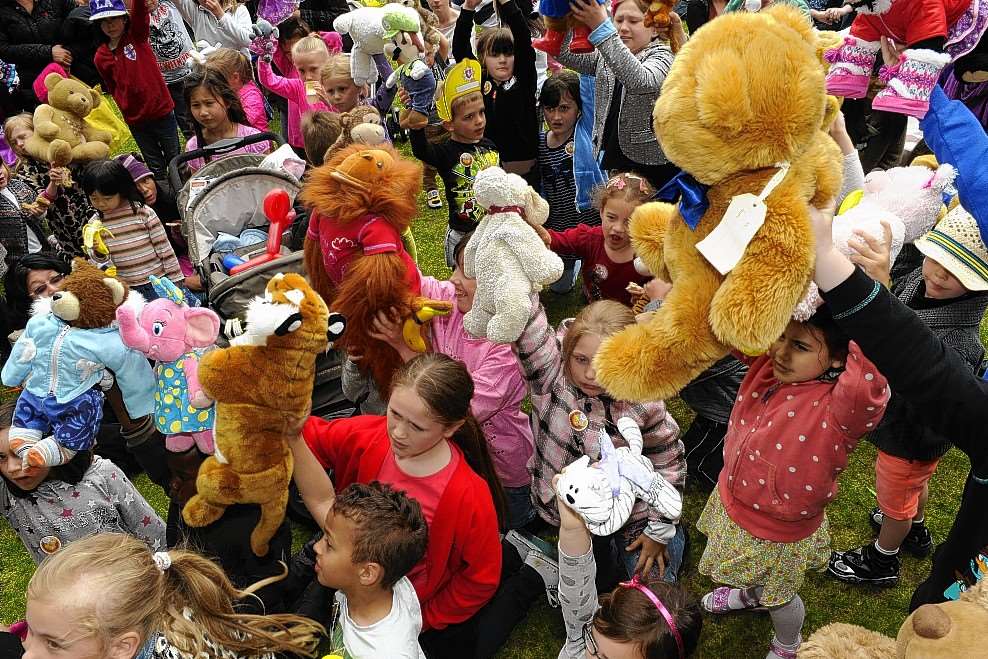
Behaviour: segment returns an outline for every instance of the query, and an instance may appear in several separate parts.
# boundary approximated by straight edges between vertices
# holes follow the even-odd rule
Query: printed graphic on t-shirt
[[[481,171],[489,167],[499,165],[499,155],[496,151],[484,150],[479,150],[473,153],[465,152],[460,155],[459,162],[452,168],[452,173],[456,180],[453,188],[457,218],[465,222],[478,223],[485,212],[476,203],[473,187],[475,176]]]
[[[155,13],[151,22],[149,39],[151,47],[159,63],[163,64],[170,63],[181,58],[183,54],[183,41],[178,30],[172,21],[168,20],[168,9],[160,4],[159,9]]]
[[[132,61],[136,61],[137,57],[136,50],[132,44],[126,44],[123,50],[124,56],[128,59]]]

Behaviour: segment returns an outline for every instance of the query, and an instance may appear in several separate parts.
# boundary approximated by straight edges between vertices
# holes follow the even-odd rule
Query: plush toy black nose
[[[567,502],[571,505],[575,505],[575,500],[573,496],[572,495],[567,493],[565,496]]]

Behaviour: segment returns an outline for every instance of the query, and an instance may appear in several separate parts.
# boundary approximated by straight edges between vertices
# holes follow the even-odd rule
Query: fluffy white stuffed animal
[[[394,34],[388,35],[384,18],[391,13],[401,14],[419,24],[419,15],[415,9],[396,3],[389,3],[379,7],[360,7],[337,17],[333,22],[334,30],[341,34],[349,34],[354,44],[350,54],[351,77],[356,85],[360,86],[373,83],[379,78],[372,56],[384,53],[384,46]]]
[[[516,342],[531,315],[531,295],[560,278],[564,269],[563,261],[547,248],[533,227],[544,223],[548,216],[548,205],[519,175],[506,173],[500,167],[489,167],[475,175],[474,192],[477,204],[488,211],[479,223],[464,251],[464,274],[478,280],[473,306],[464,318],[464,327],[474,336],[500,343]]]
[[[911,243],[931,229],[939,217],[943,204],[943,193],[950,186],[956,175],[955,169],[950,164],[944,164],[934,171],[922,166],[898,167],[883,171],[874,171],[865,177],[863,189],[850,194],[842,205],[842,212],[833,218],[832,233],[834,245],[847,256],[855,254],[849,243],[858,229],[881,242],[884,235],[882,220],[888,222],[892,230],[889,262],[894,262],[904,244]],[[807,320],[822,303],[817,287],[811,281],[806,295],[793,312],[793,318],[801,322]]]
[[[591,533],[602,536],[610,535],[625,526],[637,498],[641,498],[667,521],[650,521],[645,530],[646,535],[659,542],[667,543],[675,532],[674,523],[682,512],[682,495],[655,470],[652,463],[642,455],[643,440],[640,428],[629,417],[620,417],[617,422],[617,427],[630,446],[615,449],[607,433],[602,431],[600,437],[601,461],[591,466],[589,456],[584,456],[564,468],[556,484],[557,494],[563,502],[582,517]]]

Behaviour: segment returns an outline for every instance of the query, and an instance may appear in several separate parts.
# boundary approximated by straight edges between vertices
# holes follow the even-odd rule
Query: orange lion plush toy
[[[419,163],[402,158],[389,143],[371,147],[354,144],[336,153],[323,166],[313,170],[300,198],[312,211],[304,248],[306,270],[314,288],[333,309],[347,318],[347,332],[334,346],[360,358],[360,368],[370,374],[382,396],[387,396],[394,373],[401,361],[397,351],[388,344],[370,336],[377,313],[394,309],[405,322],[404,337],[410,348],[421,351],[426,347],[421,334],[423,318],[451,310],[450,303],[420,299],[420,275],[416,264],[403,245],[401,235],[410,225],[417,211],[416,199],[422,184],[422,169]]]

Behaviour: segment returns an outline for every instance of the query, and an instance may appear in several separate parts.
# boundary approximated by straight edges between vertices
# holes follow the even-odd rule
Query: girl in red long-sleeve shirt
[[[704,596],[701,604],[709,613],[720,614],[746,609],[769,610],[775,632],[767,659],[795,659],[801,643],[800,632],[806,611],[798,592],[806,570],[826,567],[831,552],[825,508],[839,491],[837,481],[860,437],[879,424],[889,397],[886,380],[853,342],[839,329],[825,304],[806,322],[791,321],[780,338],[773,343],[766,355],[751,360],[730,418],[724,446],[724,467],[696,527],[709,538],[698,568],[701,573],[725,584]]]
[[[499,522],[504,520],[504,497],[480,427],[469,411],[474,386],[463,364],[442,354],[428,353],[406,363],[395,377],[386,417],[364,416],[332,421],[311,417],[304,427],[302,439],[291,442],[295,460],[295,478],[306,505],[316,520],[323,520],[334,502],[334,490],[356,482],[381,481],[402,490],[419,502],[428,525],[429,535],[426,557],[408,573],[421,602],[424,631],[438,630],[469,620],[493,597],[501,578],[502,549],[498,534]],[[327,468],[333,468],[333,482],[326,475]]]
[[[90,0],[91,20],[97,23],[105,40],[96,51],[94,63],[104,82],[104,88],[112,95],[144,156],[145,162],[158,178],[167,178],[167,163],[180,153],[177,122],[174,112],[174,104],[150,45],[150,16],[145,0],[134,0],[129,16],[122,0]]]

